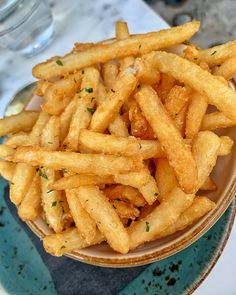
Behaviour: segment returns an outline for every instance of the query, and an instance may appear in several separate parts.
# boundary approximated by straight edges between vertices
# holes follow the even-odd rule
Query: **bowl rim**
[[[175,254],[189,246],[203,236],[219,219],[227,209],[234,198],[236,191],[236,177],[235,175],[228,189],[215,208],[209,212],[205,219],[202,220],[195,230],[191,232],[184,237],[180,238],[175,242],[169,246],[163,249],[158,250],[154,250],[153,252],[136,257],[126,258],[124,254],[124,258],[111,258],[95,257],[84,254],[78,251],[64,254],[66,256],[75,260],[85,263],[98,266],[107,267],[119,268],[126,267],[134,267],[152,263],[163,259]],[[41,229],[32,221],[27,221],[26,223],[35,234],[41,239],[43,239],[45,235]]]

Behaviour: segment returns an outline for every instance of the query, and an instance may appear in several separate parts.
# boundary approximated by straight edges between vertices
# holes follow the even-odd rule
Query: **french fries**
[[[216,204],[206,197],[198,196],[203,193],[218,194],[217,184],[213,180],[220,170],[213,171],[218,157],[230,155],[233,149],[233,141],[223,129],[215,134],[211,130],[236,126],[236,88],[232,81],[236,67],[235,40],[206,50],[189,43],[180,44],[189,39],[199,29],[199,22],[195,21],[170,29],[139,35],[130,35],[127,22],[116,22],[115,38],[98,43],[76,43],[71,52],[63,57],[54,57],[33,67],[33,75],[38,78],[35,94],[42,97],[34,98],[26,108],[30,110],[38,108],[41,112],[24,111],[19,114],[0,120],[0,135],[7,137],[0,146],[0,174],[10,182],[10,199],[16,205],[20,218],[25,221],[45,223],[50,229],[51,233],[43,238],[43,246],[48,253],[57,256],[70,253],[77,256],[81,249],[105,242],[116,252],[124,254],[149,241],[165,238],[181,231],[193,225],[198,231],[200,222],[204,227],[209,218],[203,216],[213,210],[208,216],[215,214],[214,206],[221,206],[217,199]],[[103,257],[104,246],[96,248],[99,257]],[[89,257],[92,249],[81,254]],[[209,105],[215,106],[219,110],[213,112]],[[160,244],[166,245],[166,240],[161,240]]]
[[[83,129],[85,130],[81,130],[79,139],[82,144],[88,148],[97,152],[100,153],[129,156],[140,156],[144,159],[153,158],[153,157],[157,158],[162,157],[164,153],[158,141],[154,140],[141,140],[134,137],[125,138],[112,135],[108,135],[95,132]],[[106,145],[103,143],[106,142]]]
[[[20,131],[30,131],[34,125],[39,115],[39,113],[35,112],[23,111],[17,115],[13,115],[2,119],[0,119],[0,137],[12,133],[16,133]]]
[[[173,46],[181,43],[190,38],[199,28],[200,24],[197,20],[181,26],[163,30],[160,31],[142,35],[132,36],[128,39],[117,41],[110,44],[103,44],[77,53],[73,52],[62,58],[58,57],[55,57],[50,60],[35,66],[32,71],[35,77],[41,79],[49,79],[53,77],[65,75],[66,74],[85,67],[90,66],[96,63],[102,63],[117,58],[121,58],[132,55],[140,55],[151,51]],[[61,65],[56,62],[59,60]]]
[[[141,86],[140,90],[136,93],[135,97],[143,112],[152,127],[158,138],[163,148],[166,152],[167,157],[169,161],[175,172],[177,178],[181,187],[186,192],[190,193],[194,191],[196,186],[197,176],[196,164],[188,147],[187,147],[178,131],[168,116],[164,108],[154,90],[149,86]]]
[[[208,103],[214,105],[228,117],[229,119],[236,120],[236,93],[231,89],[208,72],[202,69],[197,65],[183,58],[171,53],[162,52],[149,53],[148,59],[151,54],[153,59],[152,61],[154,66],[155,66],[161,71],[173,75],[174,78],[182,81],[203,95],[206,95],[208,99]]]
[[[15,162],[31,163],[31,165],[38,166],[40,165],[57,170],[61,170],[66,169],[73,172],[80,173],[92,174],[96,174],[100,176],[112,175],[116,173],[123,173],[128,172],[134,170],[138,170],[142,169],[143,165],[140,158],[116,156],[111,155],[93,154],[83,154],[68,152],[50,151],[44,148],[34,147],[19,147],[14,154],[8,157],[9,160]]]
[[[82,186],[78,188],[78,193],[79,199],[81,203],[84,208],[91,216],[95,221],[99,230],[100,230],[102,234],[106,237],[107,241],[112,248],[117,251],[124,254],[128,252],[129,248],[129,238],[128,234],[120,220],[115,210],[109,202],[103,193],[95,186]]]

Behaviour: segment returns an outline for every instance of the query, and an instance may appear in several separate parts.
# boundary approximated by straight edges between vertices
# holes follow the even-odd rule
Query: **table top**
[[[34,80],[31,74],[31,69],[33,65],[54,55],[62,55],[71,50],[72,45],[76,42],[86,42],[97,41],[114,36],[114,25],[117,20],[126,20],[129,24],[130,33],[139,33],[157,30],[168,26],[166,22],[161,18],[146,4],[140,0],[129,0],[125,1],[115,0],[83,1],[70,0],[66,1],[59,0],[50,1],[54,18],[56,35],[55,39],[50,47],[38,55],[30,59],[25,58],[4,50],[0,49],[0,116],[2,116],[6,107],[14,93],[20,88]],[[226,247],[216,266],[207,278],[194,294],[197,295],[215,295],[219,294],[234,295],[236,291],[234,275],[236,266],[235,252],[236,242],[236,226],[234,225],[233,231]],[[156,11],[159,5],[155,5]]]

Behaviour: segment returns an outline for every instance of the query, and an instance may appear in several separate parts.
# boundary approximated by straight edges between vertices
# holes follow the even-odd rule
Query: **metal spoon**
[[[9,116],[11,115],[20,113],[30,101],[33,95],[34,90],[36,85],[36,81],[25,86],[21,89],[12,97],[11,101],[5,110],[5,116]]]

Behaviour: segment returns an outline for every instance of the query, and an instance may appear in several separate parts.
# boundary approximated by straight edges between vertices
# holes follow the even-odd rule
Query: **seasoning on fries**
[[[0,146],[0,173],[10,184],[10,199],[17,206],[19,215],[23,221],[33,221],[40,217],[53,233],[43,238],[43,244],[46,251],[53,255],[58,256],[105,242],[115,251],[124,254],[149,241],[160,239],[185,229],[199,220],[217,205],[205,195],[209,191],[213,193],[218,188],[211,173],[219,156],[227,156],[232,152],[233,140],[227,135],[218,136],[212,130],[236,126],[236,93],[231,80],[236,73],[236,40],[208,49],[202,49],[190,44],[184,46],[183,53],[172,53],[172,46],[177,46],[188,40],[198,31],[200,22],[194,21],[184,25],[156,32],[130,36],[127,23],[119,21],[116,25],[116,39],[101,43],[77,43],[72,51],[63,57],[54,57],[33,67],[33,75],[38,79],[35,93],[43,98],[44,102],[40,108],[40,112],[24,111],[18,114],[0,120],[0,135],[8,137]],[[219,110],[208,113],[209,104],[213,105]],[[205,196],[198,196],[203,190]]]

